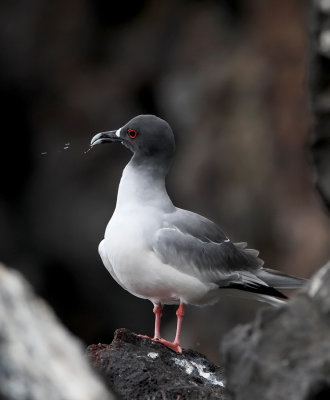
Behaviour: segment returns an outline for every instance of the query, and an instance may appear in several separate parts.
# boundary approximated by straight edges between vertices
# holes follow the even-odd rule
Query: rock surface
[[[31,288],[20,274],[6,268],[0,264],[0,400],[110,400],[114,399],[92,370],[85,359],[81,344],[63,327],[49,307],[40,299],[35,296]]]
[[[264,309],[252,324],[237,327],[228,335],[223,343],[224,361],[227,382],[226,384],[230,399],[241,400],[255,399],[270,400],[312,400],[330,399],[330,261],[312,278],[310,282],[285,305],[277,309]]]
[[[101,344],[88,346],[87,353],[91,362],[97,370],[102,373],[109,387],[125,399],[129,400],[140,399],[166,400],[223,399],[224,385],[223,372],[221,368],[211,363],[201,353],[183,349],[183,354],[177,354],[163,345],[141,337],[125,329],[118,329],[115,333],[113,342],[109,345]]]

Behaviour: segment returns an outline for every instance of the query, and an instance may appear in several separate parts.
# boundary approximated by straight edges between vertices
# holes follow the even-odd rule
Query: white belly
[[[143,215],[137,216],[135,212],[131,219],[126,212],[124,220],[115,213],[110,221],[106,230],[103,248],[111,265],[106,267],[118,283],[128,291],[136,296],[148,299],[155,303],[160,302],[164,304],[178,303],[180,301],[193,304],[201,304],[210,302],[210,292],[218,291],[217,286],[211,283],[205,283],[194,277],[183,273],[167,264],[164,264],[147,244],[152,240],[151,232],[154,232],[158,228],[150,226],[150,211],[149,214],[148,230],[144,229],[143,219]]]

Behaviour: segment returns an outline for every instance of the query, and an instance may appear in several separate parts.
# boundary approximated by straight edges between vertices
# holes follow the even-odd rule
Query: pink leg
[[[176,312],[177,318],[177,322],[176,335],[173,343],[160,337],[160,324],[162,313],[162,308],[161,304],[157,304],[154,308],[155,320],[155,331],[153,340],[163,344],[169,348],[173,350],[178,353],[182,353],[182,349],[180,345],[180,337],[183,315],[184,317],[184,306],[181,301],[179,306]],[[151,339],[151,338],[145,335],[138,335],[138,336]]]
[[[183,303],[180,303],[180,305],[176,312],[177,318],[177,324],[176,335],[174,341],[174,343],[180,345],[180,337],[182,322],[184,314],[184,307]]]
[[[161,338],[160,333],[160,325],[162,314],[162,308],[161,304],[158,304],[154,307],[153,311],[155,315],[155,323],[154,338],[152,339],[159,339]]]
[[[177,322],[176,335],[174,341],[175,342],[170,342],[163,339],[162,338],[158,339],[158,341],[178,353],[182,353],[182,349],[180,345],[180,335],[182,323],[182,321],[184,314],[184,305],[180,301],[180,305],[176,312],[177,318]]]
[[[160,335],[160,325],[162,314],[162,306],[160,303],[155,305],[153,311],[155,315],[155,321],[154,338],[150,338],[149,336],[140,334],[137,336],[154,340],[157,340],[161,338]]]

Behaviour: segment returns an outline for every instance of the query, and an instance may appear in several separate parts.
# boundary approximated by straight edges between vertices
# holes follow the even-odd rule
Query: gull
[[[233,243],[216,223],[198,214],[174,206],[166,190],[165,179],[175,153],[175,139],[170,125],[164,120],[153,115],[139,115],[117,130],[102,132],[94,136],[91,141],[91,147],[103,143],[121,143],[134,154],[124,169],[119,186],[115,210],[106,228],[105,235],[98,248],[101,259],[115,281],[123,288],[137,297],[150,300],[154,304],[155,324],[153,340],[160,342],[178,353],[182,352],[180,344],[180,335],[185,303],[199,306],[213,304],[219,300],[222,294],[245,295],[276,305],[282,304],[287,297],[278,289],[298,288],[303,285],[304,280],[265,268],[257,250],[247,248],[247,242]],[[166,304],[178,304],[176,336],[173,342],[163,339],[160,334],[160,324],[162,313],[162,307]]]

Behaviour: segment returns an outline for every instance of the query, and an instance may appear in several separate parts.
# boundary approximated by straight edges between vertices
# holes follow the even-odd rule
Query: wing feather
[[[263,262],[258,256],[258,251],[246,248],[247,243],[232,243],[218,226],[211,221],[197,214],[185,210],[177,209],[175,212],[166,216],[166,221],[160,229],[156,232],[153,243],[153,249],[163,262],[169,264],[174,267],[187,274],[195,276],[206,281],[218,283],[221,286],[225,286],[234,281],[238,284],[244,285],[244,282],[253,279],[260,285],[269,286],[253,274],[262,267]]]

